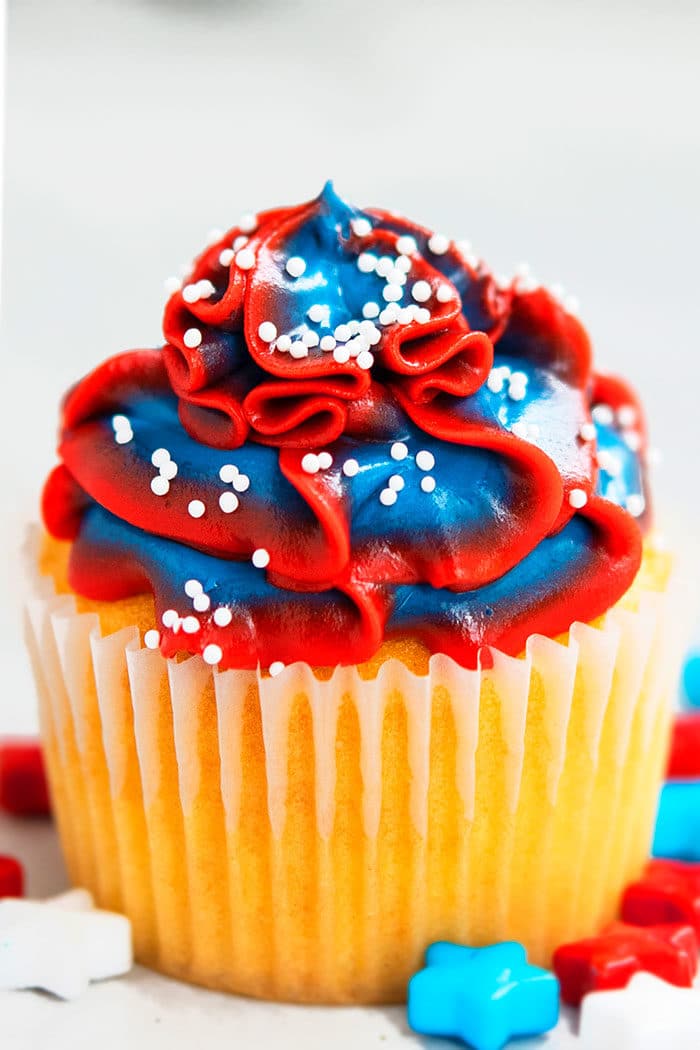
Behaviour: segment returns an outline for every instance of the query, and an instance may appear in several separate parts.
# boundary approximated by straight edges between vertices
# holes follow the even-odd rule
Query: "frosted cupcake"
[[[625,383],[593,373],[589,341],[578,319],[549,292],[520,279],[505,287],[454,242],[386,212],[351,208],[328,187],[311,203],[249,216],[203,252],[164,310],[164,346],[113,357],[74,387],[64,400],[58,465],[46,484],[36,599],[30,604],[30,644],[39,685],[50,781],[70,875],[104,905],[130,914],[141,961],[182,979],[252,995],[319,1003],[400,1000],[428,942],[443,938],[473,944],[515,937],[542,963],[558,943],[591,933],[615,914],[621,887],[639,872],[647,854],[666,741],[669,663],[663,649],[661,605],[668,565],[651,541],[641,405]]]

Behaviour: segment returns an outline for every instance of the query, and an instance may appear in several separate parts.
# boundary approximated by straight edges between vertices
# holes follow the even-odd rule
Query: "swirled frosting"
[[[146,640],[169,656],[186,649],[224,667],[268,667],[303,659],[316,665],[353,664],[369,659],[387,638],[409,635],[471,667],[485,644],[516,654],[534,630],[552,636],[603,613],[628,589],[640,565],[642,532],[649,518],[645,478],[646,437],[640,404],[623,381],[593,374],[589,339],[579,321],[549,291],[520,278],[505,287],[455,243],[388,212],[350,208],[327,186],[316,200],[250,217],[208,247],[165,307],[163,347],[125,352],[105,362],[68,392],[63,405],[58,465],[46,484],[42,507],[49,532],[72,543],[69,582],[89,598],[114,599],[151,589],[159,622]]]

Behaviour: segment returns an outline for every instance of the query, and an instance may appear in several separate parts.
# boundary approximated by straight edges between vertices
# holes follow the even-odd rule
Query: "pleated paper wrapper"
[[[532,635],[521,659],[493,651],[479,670],[465,670],[445,655],[432,656],[427,674],[415,674],[396,658],[386,661],[372,681],[346,666],[322,682],[305,663],[289,666],[275,678],[252,671],[215,671],[196,656],[178,661],[142,647],[135,625],[102,638],[96,614],[78,614],[73,596],[57,596],[48,580],[36,580],[27,615],[28,639],[39,692],[42,730],[56,817],[71,881],[92,891],[100,905],[131,916],[139,961],[185,980],[254,996],[309,1002],[385,1002],[401,1000],[428,944],[441,938],[476,946],[510,938],[524,942],[535,963],[547,964],[559,942],[592,934],[615,916],[622,887],[639,874],[647,858],[666,750],[671,676],[663,595],[639,589],[633,609],[614,607],[599,627],[574,624],[563,643]]]

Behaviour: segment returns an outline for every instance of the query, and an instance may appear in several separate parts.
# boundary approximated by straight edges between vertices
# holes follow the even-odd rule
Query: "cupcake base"
[[[547,965],[557,944],[592,933],[616,915],[621,889],[640,873],[647,856],[667,745],[669,675],[662,596],[645,585],[663,586],[664,566],[648,563],[625,600],[596,625],[575,624],[563,642],[532,636],[522,659],[489,651],[488,665],[471,672],[438,654],[418,673],[400,659],[386,658],[372,677],[362,668],[340,668],[322,678],[300,663],[274,678],[240,670],[216,673],[199,659],[169,660],[141,647],[139,620],[103,638],[100,611],[79,612],[74,595],[59,595],[46,577],[28,607],[28,639],[40,695],[43,736],[56,815],[71,881],[91,889],[100,905],[131,916],[138,960],[187,981],[258,997],[303,1002],[360,1003],[401,1001],[428,943],[440,938],[476,945],[506,939],[523,941],[533,962]]]

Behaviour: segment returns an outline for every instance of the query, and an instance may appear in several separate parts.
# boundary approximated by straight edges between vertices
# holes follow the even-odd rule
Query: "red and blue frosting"
[[[355,664],[371,658],[385,640],[408,635],[470,667],[486,644],[517,655],[532,632],[556,636],[576,620],[591,621],[626,592],[638,571],[649,512],[645,475],[646,434],[640,404],[624,382],[593,373],[589,340],[578,319],[550,292],[519,278],[505,287],[455,243],[390,213],[350,208],[327,186],[318,198],[304,205],[261,213],[227,232],[198,257],[190,275],[165,306],[163,347],[125,352],[105,362],[67,393],[63,406],[58,466],[47,481],[42,508],[51,534],[71,541],[70,584],[82,596],[110,600],[152,590],[159,622],[146,640],[168,655],[187,650],[223,667],[265,668],[302,660],[317,665]]]

